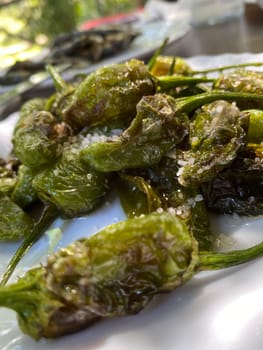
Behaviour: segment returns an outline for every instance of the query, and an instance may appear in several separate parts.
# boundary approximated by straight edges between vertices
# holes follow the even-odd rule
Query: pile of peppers
[[[263,243],[247,249],[222,253],[213,251],[213,238],[209,223],[209,212],[215,212],[250,216],[262,214],[263,210],[263,73],[250,67],[256,64],[222,67],[207,71],[194,71],[182,58],[157,55],[148,65],[136,59],[100,68],[82,79],[78,84],[65,82],[51,65],[47,67],[53,79],[56,91],[49,99],[37,98],[27,101],[22,107],[12,137],[13,148],[9,158],[0,161],[0,241],[23,241],[9,264],[0,285],[0,306],[12,308],[17,312],[21,330],[36,339],[43,337],[53,338],[82,329],[102,318],[137,314],[157,294],[171,291],[187,281],[198,271],[224,268],[245,262],[263,254]],[[69,219],[85,215],[101,205],[111,191],[118,191],[122,206],[127,215],[127,220],[109,226],[89,238],[83,238],[49,256],[46,264],[30,270],[14,284],[5,285],[18,262],[57,216]],[[218,78],[210,78],[210,71],[218,71]],[[33,209],[37,205],[39,209],[37,215]]]

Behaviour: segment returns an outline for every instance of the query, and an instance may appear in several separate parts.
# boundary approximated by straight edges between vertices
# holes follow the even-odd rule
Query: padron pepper
[[[0,288],[0,306],[11,308],[17,312],[19,324],[23,332],[36,339],[43,337],[53,338],[82,329],[100,319],[135,314],[142,310],[157,293],[169,292],[188,281],[198,271],[220,269],[243,263],[263,254],[263,247],[262,243],[251,248],[223,253],[199,251],[197,243],[191,235],[183,221],[167,213],[159,214],[154,213],[147,216],[128,220],[111,225],[91,237],[81,239],[62,249],[49,257],[46,266],[42,265],[26,272],[25,276],[19,279],[16,283]]]
[[[108,183],[109,175],[101,173],[85,164],[81,160],[79,155],[81,149],[80,144],[76,142],[74,144],[65,146],[62,154],[56,162],[47,166],[36,174],[33,180],[32,185],[38,196],[44,203],[53,203],[58,209],[62,215],[68,218],[79,216],[85,214],[94,208],[99,203],[106,193],[108,189]]]
[[[93,125],[109,124],[117,120],[121,120],[127,125],[135,115],[136,110],[135,106],[143,96],[155,94],[155,84],[152,77],[144,63],[135,59],[133,59],[122,64],[115,64],[100,68],[86,77],[76,89],[69,99],[69,103],[62,107],[61,113],[65,121],[69,124],[73,126],[81,127]]]
[[[20,117],[15,127],[12,141],[13,143],[14,152],[17,157],[23,164],[33,168],[39,167],[53,161],[58,158],[62,151],[62,145],[68,138],[71,134],[71,130],[64,122],[60,122],[49,112],[43,109],[44,108],[42,102],[39,99],[26,102],[21,111]]]
[[[18,169],[17,173],[17,177],[15,185],[11,193],[11,196],[12,200],[22,208],[26,208],[27,207],[38,199],[37,194],[32,185],[32,182],[36,174],[36,170],[33,168],[28,167],[22,164],[21,164]]]
[[[223,100],[219,100],[207,105],[202,106],[201,110],[197,110],[190,124],[190,132],[189,139],[190,149],[184,152],[178,153],[178,163],[180,167],[177,174],[179,182],[184,186],[193,185],[198,185],[211,179],[220,171],[231,163],[236,157],[240,149],[246,145],[246,132],[248,128],[249,121],[248,116],[240,111],[237,106],[228,102]]]
[[[95,143],[82,150],[82,160],[98,170],[104,172],[114,171],[132,168],[150,166],[158,163],[165,154],[173,147],[181,142],[188,132],[188,119],[187,115],[202,105],[221,99],[233,101],[247,100],[254,101],[263,103],[263,96],[255,94],[247,94],[230,92],[212,91],[188,97],[177,98],[164,94],[156,94],[152,96],[143,97],[137,106],[137,115],[128,127],[118,139]],[[241,123],[237,117],[236,123]],[[219,124],[221,118],[217,118]],[[235,127],[230,126],[230,129]],[[231,118],[229,116],[229,123]]]
[[[263,215],[263,186],[262,182],[263,172],[263,146],[260,144],[248,144],[238,155],[232,164],[206,183],[202,184],[202,192],[205,199],[206,205],[210,210],[222,213],[234,213],[247,216],[252,215]]]
[[[0,241],[17,241],[26,237],[30,232],[33,226],[33,219],[8,196],[6,195],[0,195]]]
[[[167,95],[161,94],[154,94],[156,95],[143,97],[137,106],[137,114],[131,124],[117,139],[112,141],[95,143],[82,150],[81,154],[82,160],[98,170],[104,172],[116,171],[128,168],[135,168],[149,166],[158,163],[167,151],[182,141],[187,134],[189,121],[187,115],[183,113],[176,115],[176,105],[173,98]]]
[[[49,68],[57,88],[58,92],[50,98],[47,104],[47,109],[63,120],[77,130],[87,126],[110,125],[116,125],[127,126],[134,117],[136,113],[136,105],[143,96],[153,95],[158,91],[166,91],[181,86],[195,85],[201,82],[209,82],[214,80],[202,77],[168,76],[158,78],[151,73],[143,62],[135,59],[133,59],[124,63],[114,64],[104,67],[98,69],[89,75],[75,88],[64,82],[54,69]]]

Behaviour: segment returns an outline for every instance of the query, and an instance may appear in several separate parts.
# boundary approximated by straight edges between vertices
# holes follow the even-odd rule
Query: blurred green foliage
[[[15,19],[24,23],[23,27],[20,34],[26,39],[34,42],[39,34],[45,35],[48,39],[52,39],[59,34],[77,29],[78,25],[83,21],[99,17],[110,15],[119,12],[126,12],[135,8],[137,4],[137,1],[123,0],[23,0],[17,1],[17,0],[10,3],[8,7],[6,6],[1,9],[1,0],[0,3],[1,16],[4,11]]]
[[[78,1],[70,0],[26,0],[21,2],[21,8],[25,22],[25,26],[23,31],[24,35],[32,41],[35,41],[37,36],[40,34],[46,35],[49,40],[53,38],[62,32],[68,32],[73,30],[77,28],[78,6]]]
[[[96,18],[111,15],[117,13],[130,11],[137,7],[143,1],[135,0],[40,0],[0,0],[0,66],[10,65],[14,59],[26,59],[44,46],[49,44],[57,35],[75,30],[84,22]]]

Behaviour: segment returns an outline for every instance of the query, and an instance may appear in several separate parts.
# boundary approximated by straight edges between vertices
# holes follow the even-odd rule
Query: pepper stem
[[[201,83],[214,82],[215,79],[210,78],[198,77],[178,76],[174,75],[176,76],[163,76],[158,78],[157,83],[158,88],[162,90],[164,90],[176,87],[188,85],[193,85]]]
[[[254,93],[233,92],[227,91],[214,90],[210,92],[201,93],[197,95],[185,97],[177,98],[176,101],[178,112],[183,111],[181,112],[190,113],[199,107],[205,104],[218,100],[227,100],[231,101],[240,102],[246,100],[248,104],[252,101],[255,102],[259,101],[263,104],[263,95]]]
[[[190,74],[192,75],[201,74],[205,74],[215,72],[221,72],[225,70],[232,69],[247,67],[250,67],[254,66],[255,67],[262,66],[263,64],[262,62],[251,62],[249,63],[244,63],[229,65],[219,67],[211,68],[206,69],[202,70],[191,71]]]
[[[166,46],[169,40],[169,38],[165,38],[163,42],[160,47],[156,50],[151,58],[148,63],[148,69],[150,72],[153,67],[155,63],[157,58],[161,53]]]
[[[39,220],[37,221],[29,235],[26,237],[13,256],[9,262],[0,283],[0,286],[4,286],[7,282],[11,276],[15,268],[19,262],[32,246],[41,236],[43,233],[58,215],[58,210],[52,205],[47,205],[44,209],[42,214]]]
[[[246,249],[230,251],[228,252],[216,252],[202,251],[199,253],[200,259],[199,258],[200,263],[199,268],[200,271],[205,270],[216,270],[226,268],[237,265],[242,264],[262,255],[263,255],[263,241],[261,243]]]
[[[51,65],[47,65],[46,68],[46,69],[50,75],[52,79],[54,84],[57,91],[60,92],[67,88],[67,84],[55,68],[55,67]]]

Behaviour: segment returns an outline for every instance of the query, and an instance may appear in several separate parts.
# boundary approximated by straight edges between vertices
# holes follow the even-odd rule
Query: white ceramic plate
[[[217,272],[202,272],[195,276],[189,283],[172,293],[158,297],[143,311],[138,315],[102,321],[79,333],[54,340],[41,340],[37,342],[22,334],[18,328],[14,312],[4,309],[0,309],[0,350],[132,350],[136,349],[145,350],[223,350],[263,350],[263,257],[241,266]],[[221,234],[222,245],[225,249],[242,248],[250,246],[263,240],[263,217],[239,218],[235,216],[212,216],[212,223],[213,231],[217,234]],[[59,219],[52,226],[59,227],[63,230],[63,236],[56,248],[63,246],[80,237],[89,235],[106,225],[125,218],[117,198],[112,198],[110,204],[106,204],[99,210],[81,219],[65,222]],[[263,55],[255,55],[245,54],[241,55],[202,56],[192,58],[188,61],[197,68],[202,68],[215,65],[249,61],[263,60]],[[44,261],[50,247],[48,235],[44,235],[42,239],[35,245],[19,265],[13,278],[40,261]],[[2,272],[9,259],[15,251],[17,244],[2,244],[0,246],[0,268]],[[7,151],[12,119],[4,124],[0,124],[0,151],[5,144]]]

